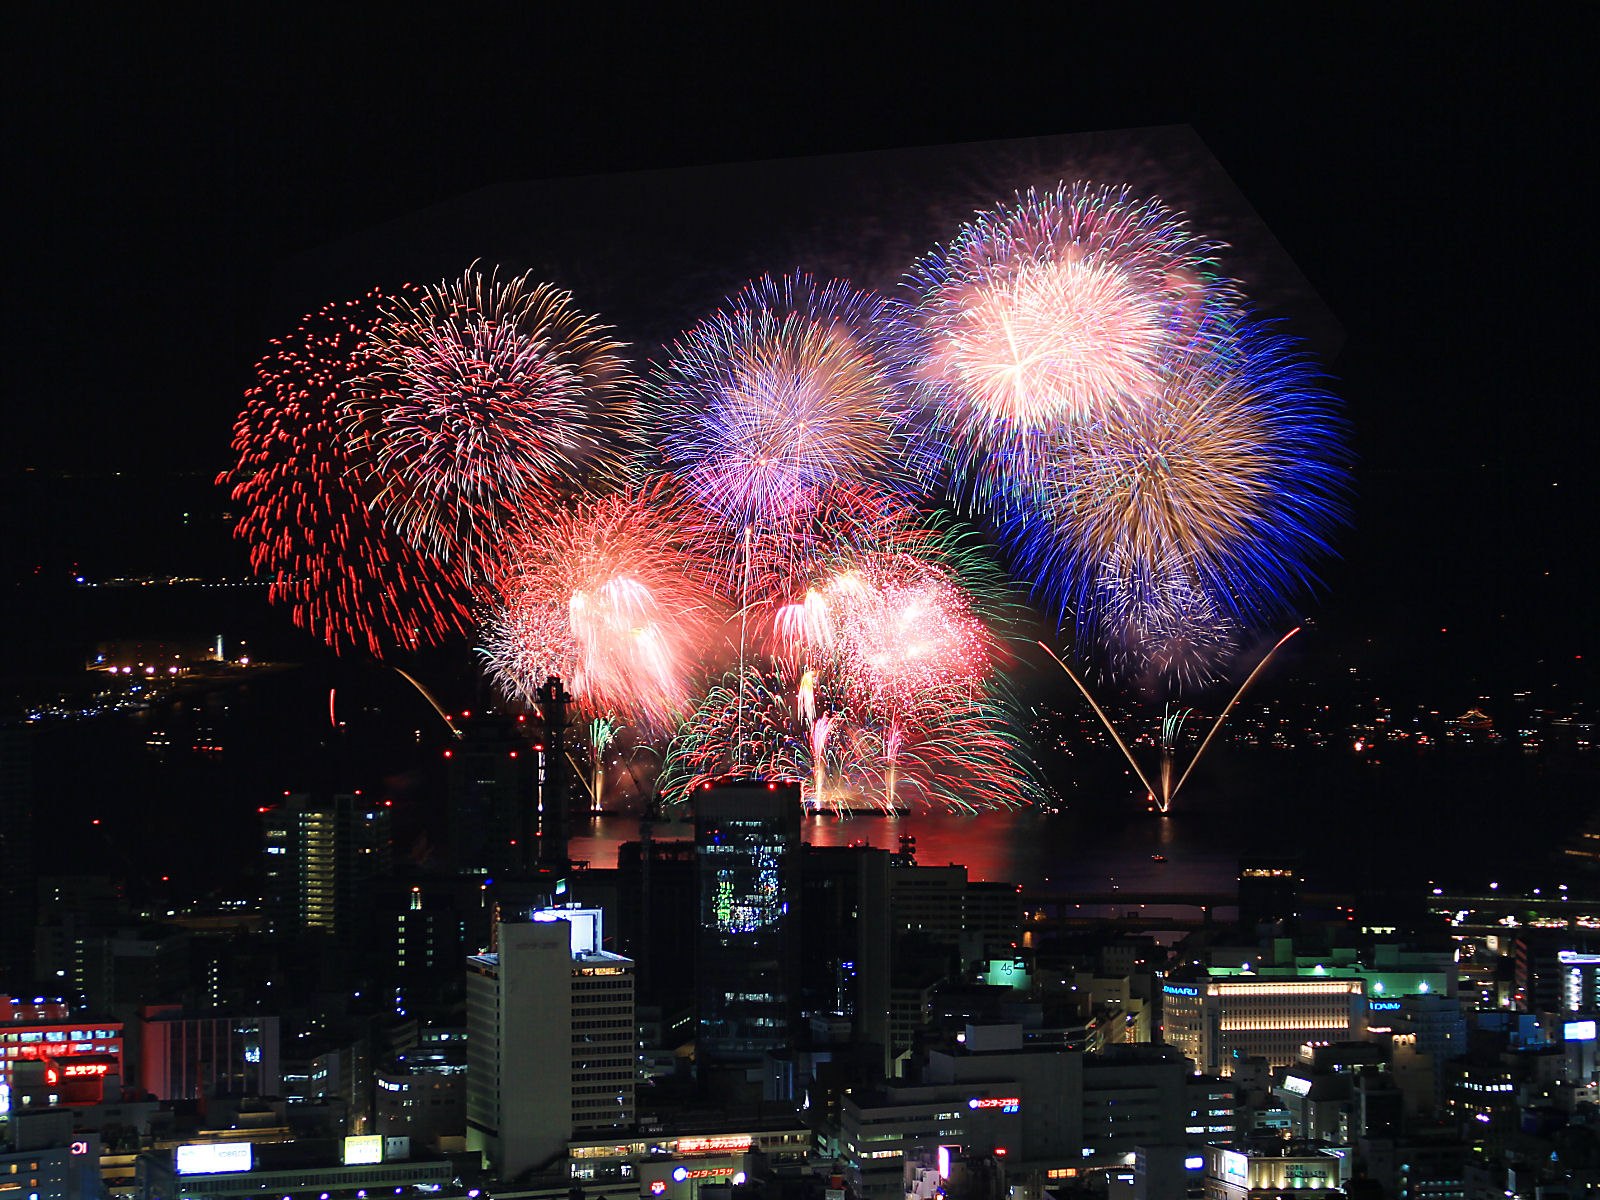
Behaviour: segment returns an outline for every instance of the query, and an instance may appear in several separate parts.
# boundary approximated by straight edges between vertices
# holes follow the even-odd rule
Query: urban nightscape
[[[4,496],[8,636],[0,678],[0,1200],[1284,1200],[1562,1200],[1600,1193],[1600,796],[1592,235],[1587,215],[1596,13],[1572,4],[1518,14],[1428,5],[1400,10],[906,12],[872,27],[821,12],[494,11],[393,11],[43,12],[12,67],[14,236]]]

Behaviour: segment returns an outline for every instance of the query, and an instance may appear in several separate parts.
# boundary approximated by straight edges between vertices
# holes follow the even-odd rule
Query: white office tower
[[[502,1182],[555,1165],[572,1138],[602,1138],[634,1130],[637,1066],[634,961],[602,950],[600,910],[558,909],[535,912],[531,921],[497,925],[496,951],[467,960],[467,1147],[484,1152]]]

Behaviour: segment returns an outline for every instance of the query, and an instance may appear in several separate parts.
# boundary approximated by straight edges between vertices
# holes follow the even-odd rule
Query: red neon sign
[[[61,1069],[67,1077],[103,1076],[109,1072],[110,1065],[106,1063],[90,1063],[88,1064],[68,1064]]]
[[[676,1149],[679,1154],[709,1153],[733,1151],[746,1151],[751,1147],[753,1139],[751,1135],[723,1135],[725,1136],[681,1137],[677,1140]]]
[[[1020,1098],[1016,1097],[1000,1098],[990,1098],[986,1097],[969,1099],[968,1104],[969,1109],[1003,1109],[1008,1108],[1014,1110],[1020,1106]]]

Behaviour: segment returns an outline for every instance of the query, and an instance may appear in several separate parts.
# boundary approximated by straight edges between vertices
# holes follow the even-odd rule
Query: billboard
[[[351,1135],[344,1138],[342,1160],[343,1165],[354,1165],[380,1163],[384,1160],[384,1135]]]
[[[1594,1041],[1597,1037],[1597,1023],[1595,1019],[1565,1022],[1563,1026],[1563,1037],[1565,1041]]]
[[[181,1144],[175,1150],[175,1172],[181,1175],[211,1174],[250,1171],[253,1164],[253,1146],[247,1142]]]
[[[1249,1184],[1248,1157],[1244,1154],[1237,1151],[1223,1150],[1221,1156],[1222,1178],[1224,1182],[1248,1188]]]

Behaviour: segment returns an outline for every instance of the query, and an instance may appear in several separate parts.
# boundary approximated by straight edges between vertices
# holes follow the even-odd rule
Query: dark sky
[[[1426,648],[1420,660],[1600,654],[1589,597],[1596,506],[1596,401],[1591,358],[1593,99],[1579,78],[1596,45],[1593,11],[1573,4],[1503,24],[1492,10],[1438,5],[1416,12],[1326,7],[1288,21],[1283,8],[1199,13],[1185,24],[1082,7],[1050,20],[1024,13],[862,27],[850,15],[809,12],[757,30],[752,9],[732,24],[621,9],[579,19],[540,4],[462,23],[446,8],[406,25],[390,9],[334,19],[239,7],[205,24],[162,14],[33,16],[32,36],[15,38],[7,71],[11,261],[5,382],[10,420],[3,467],[215,471],[225,464],[229,427],[264,341],[292,319],[294,268],[478,189],[577,176],[1161,125],[1191,126],[1344,330],[1332,369],[1349,404],[1361,458],[1359,516],[1321,604],[1330,621]],[[730,226],[760,231],[759,217],[729,205]]]

